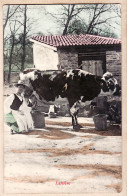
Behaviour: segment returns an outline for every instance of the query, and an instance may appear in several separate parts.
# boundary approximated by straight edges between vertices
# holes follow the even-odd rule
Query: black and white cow
[[[23,81],[33,89],[33,93],[41,100],[46,100],[47,102],[54,101],[59,97],[59,96],[63,98],[67,98],[69,103],[70,109],[70,113],[72,117],[72,124],[74,129],[77,129],[81,127],[78,123],[77,120],[77,116],[81,101],[82,102],[89,102],[89,103],[96,97],[100,95],[119,95],[119,87],[117,81],[113,76],[111,73],[107,72],[101,77],[79,69],[70,70],[46,71],[42,71],[35,69],[29,69],[24,71],[24,72],[20,74],[20,80]]]

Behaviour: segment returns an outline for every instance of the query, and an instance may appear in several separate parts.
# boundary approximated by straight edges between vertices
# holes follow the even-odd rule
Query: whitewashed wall
[[[58,70],[58,66],[57,68],[58,62],[58,56],[57,51],[55,51],[53,47],[47,46],[46,47],[43,43],[41,46],[40,42],[38,45],[38,43],[34,43],[33,46],[33,57],[35,68],[42,70]]]

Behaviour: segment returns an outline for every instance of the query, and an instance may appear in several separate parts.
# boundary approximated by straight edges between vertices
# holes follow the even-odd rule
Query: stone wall
[[[65,49],[58,49],[59,64],[58,68],[59,66],[59,69],[70,69],[70,68],[74,69],[78,68],[78,55],[77,51],[73,48],[67,48]]]
[[[121,85],[121,67],[122,63],[121,58],[121,52],[115,51],[106,51],[106,65],[107,71],[111,72],[119,82]]]

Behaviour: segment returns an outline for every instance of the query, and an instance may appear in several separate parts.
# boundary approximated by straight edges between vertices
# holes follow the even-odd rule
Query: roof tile
[[[43,36],[33,36],[32,39],[33,40],[46,44],[52,46],[56,47],[63,46],[70,46],[77,45],[75,46],[86,45],[106,45],[117,44],[121,44],[121,40],[119,39],[112,38],[99,36],[86,34],[82,34],[78,35],[59,35]]]

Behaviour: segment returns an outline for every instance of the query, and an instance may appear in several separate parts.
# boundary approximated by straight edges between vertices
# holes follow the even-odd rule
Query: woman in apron
[[[28,107],[32,105],[28,104],[28,99],[27,99],[24,97],[25,89],[28,88],[26,85],[19,81],[17,85],[18,89],[16,94],[13,94],[6,98],[4,105],[5,121],[5,122],[11,129],[11,133],[22,133],[27,132],[31,129],[33,129],[33,122],[31,114],[31,107]]]

